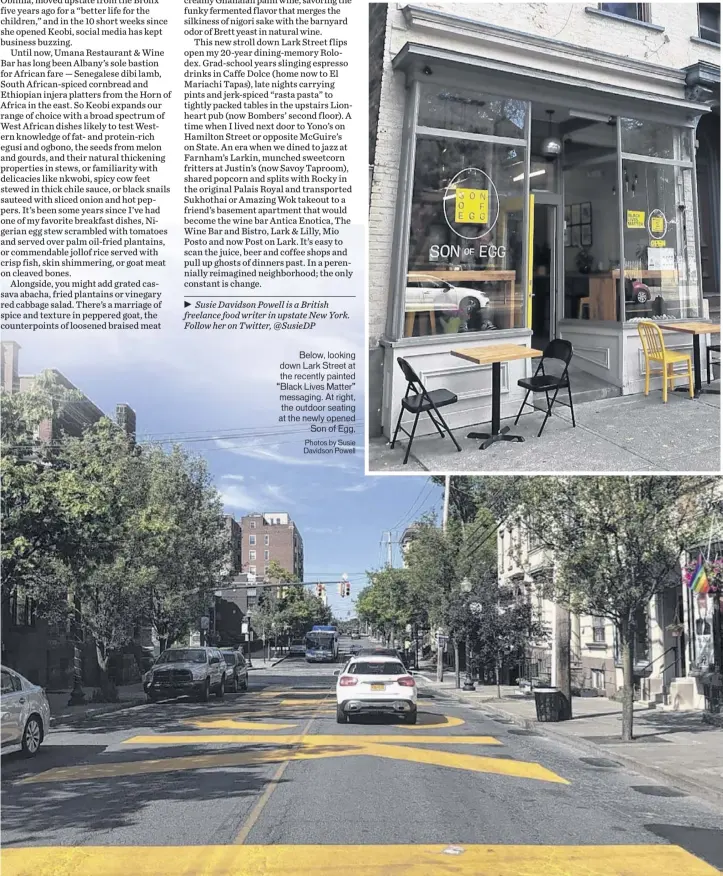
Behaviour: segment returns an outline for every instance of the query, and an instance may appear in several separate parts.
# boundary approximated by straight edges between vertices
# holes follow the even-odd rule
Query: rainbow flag
[[[705,594],[710,590],[710,585],[707,576],[703,559],[701,555],[688,585],[691,590],[697,594]]]

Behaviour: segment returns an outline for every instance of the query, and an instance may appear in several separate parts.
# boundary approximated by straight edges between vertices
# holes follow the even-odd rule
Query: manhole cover
[[[632,786],[632,790],[645,795],[652,796],[674,798],[690,796],[689,795],[676,789],[665,786]]]
[[[524,736],[533,736],[538,737],[543,735],[539,731],[517,728],[511,728],[508,732],[513,735]]]
[[[581,762],[585,763],[591,766],[602,768],[617,768],[622,765],[610,759],[593,757],[580,757]]]

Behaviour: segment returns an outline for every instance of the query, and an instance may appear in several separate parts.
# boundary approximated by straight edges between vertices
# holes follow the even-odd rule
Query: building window
[[[592,623],[593,643],[605,643],[606,639],[605,620],[603,617],[593,616]]]
[[[591,680],[592,688],[601,691],[605,689],[605,673],[603,669],[591,669]]]
[[[251,561],[255,561],[256,559],[256,551],[254,550],[250,550],[249,553],[249,560]]]
[[[420,91],[406,277],[404,281],[402,335],[410,337],[523,327],[523,277],[524,245],[527,102],[423,82]]]
[[[249,544],[251,545],[255,545],[256,543],[256,536],[254,535],[250,535],[249,538]]]
[[[251,520],[249,524],[250,526],[250,528],[255,529],[256,527],[256,522],[255,520]]]
[[[638,21],[645,22],[649,22],[649,5],[642,3],[600,3],[599,7],[601,11]]]
[[[627,321],[645,319],[658,320],[699,317],[699,281],[697,263],[691,131],[636,119],[621,118],[622,171],[625,317]]]
[[[264,536],[264,543],[267,547],[270,543],[270,538],[268,534]]]
[[[267,550],[265,550],[264,553],[264,560],[267,561],[270,559],[270,552]]]
[[[269,571],[269,566],[265,566],[264,571],[264,575],[267,575]]]
[[[253,566],[249,566],[249,573],[255,575],[256,573],[256,567],[254,564]]]
[[[698,5],[699,29],[699,37],[708,41],[720,44],[720,3],[704,3]]]

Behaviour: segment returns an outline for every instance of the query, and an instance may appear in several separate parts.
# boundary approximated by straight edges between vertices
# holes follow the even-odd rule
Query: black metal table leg
[[[694,398],[698,398],[702,394],[709,394],[720,395],[720,390],[716,388],[703,387],[702,378],[702,360],[701,349],[704,335],[699,334],[693,336],[693,362],[694,384]],[[675,392],[690,392],[687,386],[675,387]]]
[[[696,338],[697,343],[694,344],[694,389],[696,398],[701,394],[705,394],[720,395],[720,388],[712,388],[707,385],[704,386],[702,380],[702,348],[704,335],[697,335]]]
[[[501,362],[494,362],[492,366],[492,400],[491,433],[479,432],[470,432],[467,437],[474,439],[483,439],[479,449],[486,449],[497,441],[525,441],[522,436],[508,434],[510,427],[506,426],[500,429],[501,410]]]

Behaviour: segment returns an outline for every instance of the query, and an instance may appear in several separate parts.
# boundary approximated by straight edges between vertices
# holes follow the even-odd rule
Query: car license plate
[[[385,685],[382,683],[372,683],[371,686],[371,690],[376,691],[381,691],[385,690]]]

